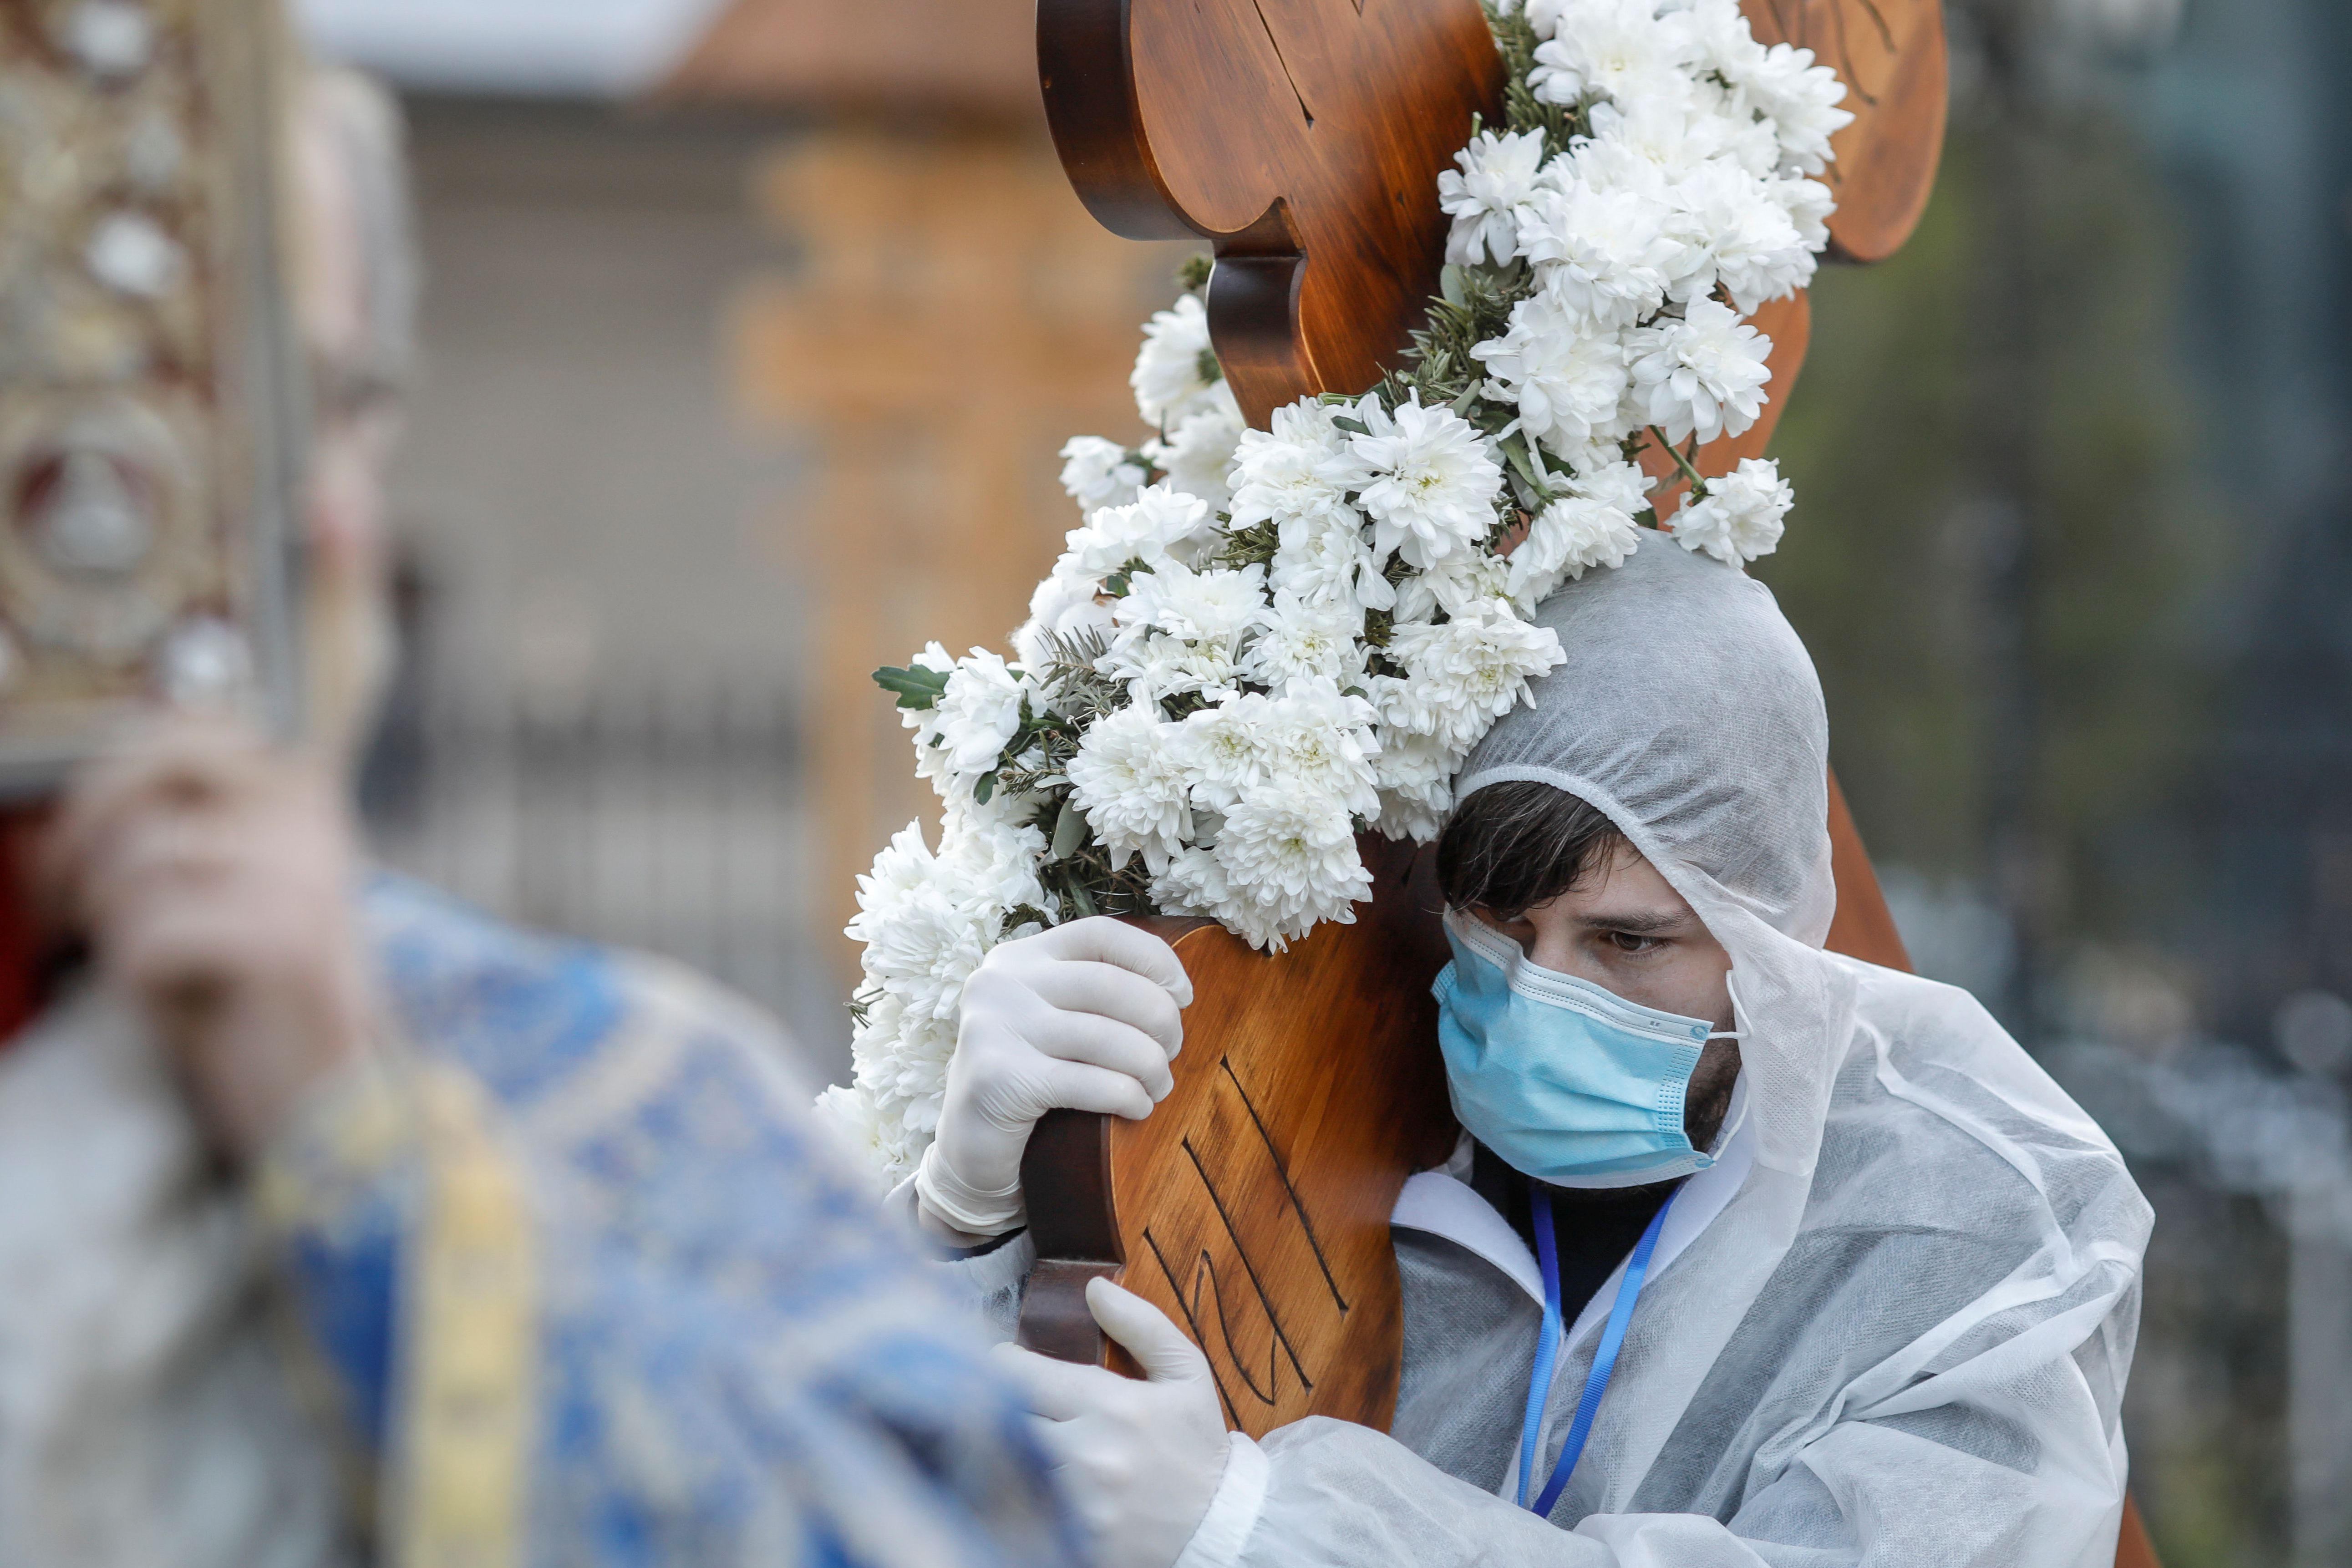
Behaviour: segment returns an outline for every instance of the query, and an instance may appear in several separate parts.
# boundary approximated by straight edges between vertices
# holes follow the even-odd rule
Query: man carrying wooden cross
[[[1451,1160],[1406,1182],[1390,1221],[1402,1297],[1402,1375],[1388,1431],[1318,1414],[1246,1436],[1234,1376],[1260,1399],[1346,1371],[1297,1351],[1274,1272],[1249,1257],[1250,1202],[1288,1215],[1325,1261],[1276,1136],[1256,1127],[1280,1184],[1228,1181],[1202,1249],[1171,1261],[1117,1226],[1139,1289],[1170,1285],[1192,1332],[1103,1277],[1086,1303],[1145,1377],[1011,1351],[1112,1568],[1961,1565],[2105,1568],[2126,1503],[2121,1420],[2150,1213],[2111,1142],[1966,993],[1825,951],[1834,910],[1826,713],[1811,659],[1746,562],[1771,548],[1787,500],[1767,464],[1710,459],[1702,444],[1760,434],[1763,354],[1737,323],[1809,279],[1838,88],[1806,53],[1768,52],[1729,0],[1541,0],[1461,18],[1444,2],[1119,8],[1126,54],[1094,50],[1106,10],[1057,2],[1040,10],[1048,101],[1073,178],[1115,228],[1158,201],[1220,245],[1204,328],[1252,433],[1215,489],[1144,451],[1167,478],[1076,531],[1009,669],[976,656],[905,700],[948,811],[942,853],[1037,868],[1004,923],[1099,907],[1085,834],[1114,874],[1139,855],[1159,911],[1212,916],[1256,942],[1299,935],[1298,888],[1348,871],[1359,754],[1391,834],[1435,826],[1449,947],[1433,1030],[1461,1138]],[[1086,1258],[1032,1272],[1033,1237],[982,1246],[1063,1199],[1023,1157],[1040,1118],[1061,1108],[1167,1122],[1205,1066],[1175,1063],[1195,976],[1157,936],[1093,918],[996,945],[964,984],[935,1136],[905,1189],[989,1309],[1049,1297]],[[1362,333],[1353,362],[1328,353],[1393,267],[1347,265],[1350,217],[1409,253],[1408,137],[1446,138],[1449,70],[1475,79],[1492,26],[1509,62],[1508,138],[1475,138],[1446,190],[1453,265],[1413,355],[1364,398],[1388,340]],[[1878,109],[1937,131],[1940,106],[1893,88],[1942,77],[1933,4],[1894,8]],[[913,973],[878,867],[865,918],[877,997],[917,1016]],[[1631,468],[1665,458],[1695,486],[1677,513]],[[1916,219],[1924,178],[1874,235],[1848,253],[1885,255]],[[1213,1186],[1214,1129],[1169,1179]],[[1483,682],[1459,673],[1517,648],[1543,658]],[[1269,1324],[1277,1350],[1246,1368],[1234,1348]],[[1175,447],[1204,426],[1144,411]],[[1857,157],[1841,200],[1867,190],[1873,165]],[[1398,46],[1417,25],[1460,47]],[[1329,1097],[1286,1125],[1303,1141]],[[1347,1059],[1344,1038],[1289,1042]],[[1283,728],[1318,702],[1323,731]],[[1257,71],[1223,97],[1192,89]],[[1242,1047],[1196,1029],[1212,1058]]]
[[[1228,1434],[1201,1352],[1158,1311],[1104,1280],[1089,1291],[1097,1320],[1151,1374],[1145,1384],[1016,1352],[1111,1564],[2095,1564],[2112,1561],[2125,1480],[2118,1412],[2136,1331],[2148,1210],[2108,1140],[1965,992],[1822,952],[1831,912],[1824,709],[1810,658],[1763,586],[1653,532],[1626,564],[1563,588],[1539,612],[1570,657],[1469,758],[1440,853],[1454,962],[1440,982],[1440,1042],[1464,1142],[1449,1165],[1409,1183],[1393,1220],[1406,1310],[1402,1385],[1392,1433],[1314,1417],[1256,1442]],[[932,1165],[963,1193],[1013,1187],[1029,1121],[1055,1105],[1148,1115],[1181,1038],[1182,970],[1156,937],[1092,920],[997,947],[969,984]],[[961,1267],[1003,1274],[1020,1244]]]

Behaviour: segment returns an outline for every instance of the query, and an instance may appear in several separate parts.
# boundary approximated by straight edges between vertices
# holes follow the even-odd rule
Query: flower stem
[[[1675,448],[1673,443],[1665,437],[1661,428],[1654,425],[1648,428],[1676,465],[1692,487],[1691,500],[1703,500],[1707,492],[1706,480],[1696,468],[1690,458]]]

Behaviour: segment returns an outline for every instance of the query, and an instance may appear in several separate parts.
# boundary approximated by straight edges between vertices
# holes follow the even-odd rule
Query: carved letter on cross
[[[1207,302],[1216,350],[1246,417],[1263,428],[1273,408],[1323,390],[1360,392],[1380,379],[1421,319],[1442,258],[1447,222],[1433,200],[1436,177],[1469,137],[1473,111],[1497,119],[1504,70],[1477,0],[1040,0],[1037,35],[1045,101],[1058,152],[1081,199],[1108,228],[1132,238],[1206,237],[1219,258]]]

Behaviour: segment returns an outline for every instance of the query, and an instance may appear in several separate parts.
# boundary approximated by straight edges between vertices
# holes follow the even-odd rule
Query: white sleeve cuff
[[[1171,1568],[1235,1568],[1262,1512],[1270,1477],[1270,1461],[1265,1452],[1244,1433],[1231,1433],[1227,1457],[1220,1482],[1198,1527]]]

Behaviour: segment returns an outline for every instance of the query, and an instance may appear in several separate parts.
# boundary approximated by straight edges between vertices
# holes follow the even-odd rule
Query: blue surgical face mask
[[[1717,1034],[1709,1023],[1635,1005],[1594,984],[1532,964],[1517,943],[1471,916],[1448,912],[1444,922],[1454,956],[1433,988],[1440,1005],[1439,1028],[1454,1110],[1464,1128],[1511,1167],[1551,1185],[1589,1188],[1627,1187],[1673,1179],[1711,1166],[1715,1160],[1693,1147],[1684,1128],[1685,1091],[1706,1042]]]

